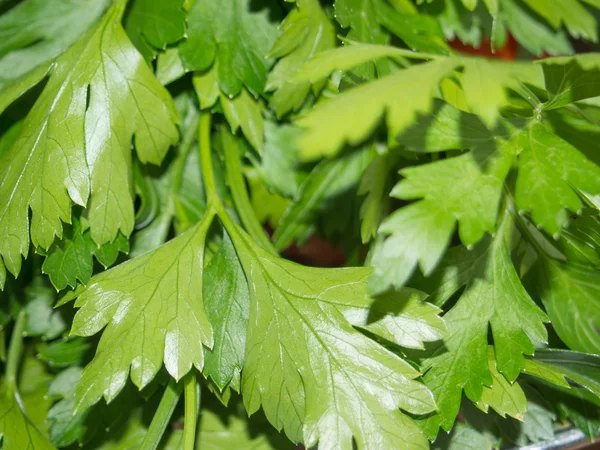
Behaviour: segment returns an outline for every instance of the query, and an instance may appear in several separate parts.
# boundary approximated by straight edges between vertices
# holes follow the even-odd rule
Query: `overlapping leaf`
[[[185,34],[186,16],[184,9],[184,0],[174,0],[165,2],[158,0],[134,0],[127,16],[126,29],[133,43],[148,62],[152,60],[156,54],[156,49],[165,49],[168,44],[174,43],[184,38]]]
[[[144,162],[160,163],[169,146],[177,140],[176,115],[169,96],[128,40],[120,23],[124,5],[117,2],[99,24],[52,65],[50,77],[42,93],[26,118],[18,140],[3,157],[0,166],[0,233],[9,237],[0,242],[0,255],[8,269],[15,275],[20,271],[21,255],[26,255],[29,247],[29,210],[31,210],[31,240],[34,245],[48,249],[56,236],[62,236],[62,222],[70,222],[72,203],[85,206],[92,238],[99,245],[112,241],[120,230],[125,236],[132,232],[134,217],[130,169],[131,163],[131,140],[134,135],[138,157]]]
[[[93,242],[88,231],[83,229],[79,219],[73,219],[73,226],[64,235],[62,240],[51,247],[42,266],[42,271],[49,276],[56,290],[63,290],[68,286],[75,288],[78,282],[86,284],[93,274],[93,256],[105,267],[113,266],[120,252],[128,253],[129,249],[129,241],[121,234],[112,242],[99,247]]]
[[[174,378],[179,379],[193,366],[201,370],[204,364],[203,346],[213,348],[213,331],[203,307],[202,296],[203,253],[206,234],[211,221],[210,216],[186,232],[153,251],[131,260],[94,277],[88,286],[74,292],[78,298],[75,304],[79,309],[73,321],[72,334],[91,336],[104,328],[95,357],[85,368],[77,388],[77,411],[81,411],[104,396],[108,402],[114,399],[124,386],[131,367],[131,378],[140,389],[152,380],[164,362],[166,369]]]
[[[468,398],[474,402],[481,401],[485,386],[490,386],[492,379],[488,365],[488,330],[490,326],[494,342],[496,364],[499,372],[512,383],[527,364],[524,355],[534,354],[534,347],[531,341],[544,342],[547,338],[544,324],[548,319],[528,295],[521,283],[511,260],[509,250],[510,218],[505,216],[501,227],[493,239],[487,239],[470,251],[460,247],[449,251],[438,271],[427,283],[440,287],[433,295],[432,301],[439,306],[465,284],[465,290],[457,302],[444,317],[450,334],[424,365],[429,369],[424,378],[425,382],[433,390],[440,413],[427,420],[425,427],[430,436],[435,436],[439,424],[446,430],[451,429],[458,410],[463,388]]]
[[[423,198],[418,202],[402,208],[389,216],[380,227],[379,232],[389,237],[376,248],[372,263],[375,269],[370,286],[373,292],[383,292],[391,286],[402,286],[408,279],[418,263],[426,276],[433,271],[444,252],[457,222],[459,223],[459,236],[465,245],[474,245],[487,233],[494,232],[504,180],[511,166],[516,148],[510,143],[500,143],[501,149],[475,150],[460,156],[406,169],[401,172],[406,178],[396,185],[390,195],[403,199]],[[452,190],[448,190],[447,186],[453,186]]]
[[[0,76],[0,86],[25,74],[36,67],[51,60],[66,50],[92,26],[100,17],[110,2],[106,0],[28,0],[19,3],[0,17]]]
[[[250,304],[248,286],[241,266],[229,237],[226,235],[220,249],[213,257],[206,270],[204,278],[203,296],[207,316],[214,330],[214,347],[205,354],[204,376],[211,377],[220,389],[224,389],[234,376],[239,377],[244,364],[244,357],[246,334]]]
[[[335,30],[331,22],[317,0],[299,0],[296,7],[288,15],[281,25],[282,33],[269,53],[271,57],[280,59],[269,74],[265,89],[267,91],[275,91],[271,98],[270,103],[280,117],[291,111],[296,111],[301,107],[310,91],[310,83],[297,84],[290,82],[290,78],[309,60],[317,53],[335,46]],[[315,86],[318,92],[319,86]]]
[[[329,156],[337,153],[345,143],[355,145],[364,140],[374,129],[384,115],[390,136],[396,136],[412,121],[417,113],[429,110],[432,104],[433,91],[443,77],[453,69],[457,62],[450,60],[441,60],[414,66],[347,91],[331,100],[317,105],[307,114],[295,122],[306,130],[300,140],[300,155],[307,159],[312,159],[322,156]],[[421,81],[416,85],[410,81],[416,79]]]
[[[538,268],[539,293],[555,330],[562,340],[570,349],[583,352],[600,354],[600,271],[595,267],[588,267],[575,263],[566,263],[557,261],[544,257]]]
[[[556,135],[544,124],[536,122],[520,138],[519,172],[515,193],[517,206],[523,210],[530,210],[534,222],[550,234],[558,234],[568,221],[568,211],[577,212],[582,208],[582,202],[575,189],[594,194],[600,193],[600,167],[589,160],[573,146]]]
[[[266,57],[276,38],[276,26],[269,18],[270,11],[257,5],[251,5],[250,0],[234,0],[223,3],[218,3],[211,0],[196,0],[188,14],[188,31],[186,41],[180,45],[180,55],[184,65],[189,70],[203,71],[210,68],[216,58],[219,62],[218,75],[218,84],[225,94],[231,97],[238,95],[243,85],[247,87],[253,95],[257,96],[263,93],[267,77],[267,73],[273,61]]]
[[[311,269],[282,260],[264,251],[238,229],[229,230],[246,274],[250,279],[250,317],[246,347],[246,362],[242,376],[242,388],[245,406],[251,414],[262,406],[270,422],[278,428],[283,428],[291,439],[312,447],[318,440],[320,446],[351,449],[353,435],[359,448],[426,448],[427,444],[417,428],[398,408],[418,414],[428,412],[435,408],[427,388],[412,380],[419,375],[410,365],[354,330],[344,317],[343,312],[352,316],[353,310],[368,307],[372,301],[366,294],[366,281],[370,269]],[[381,375],[376,379],[372,378],[373,370]]]

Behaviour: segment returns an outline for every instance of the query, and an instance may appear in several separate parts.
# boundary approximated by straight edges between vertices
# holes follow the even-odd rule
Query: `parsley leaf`
[[[480,401],[484,390],[492,381],[488,364],[488,330],[490,326],[494,342],[495,359],[498,370],[509,381],[514,381],[527,364],[524,355],[533,355],[534,349],[532,342],[544,342],[548,339],[544,323],[549,320],[531,299],[521,284],[510,257],[508,240],[512,229],[510,217],[505,213],[501,227],[493,239],[487,238],[470,252],[462,246],[449,251],[438,270],[428,282],[443,287],[435,292],[431,300],[440,306],[465,284],[465,289],[458,302],[443,316],[450,332],[443,342],[423,364],[427,370],[424,380],[434,393],[440,413],[427,420],[427,428],[429,436],[434,436],[440,423],[445,430],[450,430],[457,414],[463,388],[468,398],[474,402]]]
[[[202,222],[155,250],[95,276],[87,287],[78,289],[74,294],[65,298],[61,304],[77,296],[75,306],[79,309],[74,319],[71,333],[83,336],[94,335],[104,328],[95,357],[85,368],[77,388],[77,412],[93,404],[103,396],[111,402],[124,386],[131,366],[131,380],[141,389],[153,379],[164,361],[167,371],[177,380],[187,373],[193,365],[201,371],[204,364],[203,345],[209,348],[213,347],[213,332],[201,302],[202,278],[204,242],[212,218],[209,214]]]
[[[134,134],[137,153],[142,162],[160,163],[170,145],[177,141],[176,116],[170,97],[129,42],[120,23],[124,5],[119,3],[110,9],[100,24],[91,31],[53,64],[48,82],[26,119],[18,139],[8,152],[4,154],[0,168],[0,198],[5,199],[0,205],[0,233],[11,237],[0,242],[0,255],[10,272],[18,274],[21,264],[21,255],[26,255],[29,247],[28,209],[32,211],[31,240],[36,247],[49,248],[56,236],[62,236],[62,222],[70,222],[72,202],[85,207],[92,239],[99,245],[112,241],[120,231],[128,237],[134,225],[133,199],[130,193],[131,139]]]
[[[19,78],[38,66],[48,62],[66,50],[82,36],[101,16],[110,2],[106,0],[83,1],[63,0],[26,0],[18,4],[0,17],[0,86],[12,80]]]
[[[536,122],[520,138],[521,152],[519,156],[519,174],[517,180],[515,196],[517,205],[521,210],[530,210],[534,222],[551,234],[558,234],[568,221],[567,209],[577,213],[583,205],[575,189],[594,194],[600,193],[600,167],[590,161],[574,147],[556,135],[544,124]]]
[[[249,0],[233,0],[222,4],[209,0],[196,0],[188,14],[188,38],[179,46],[181,58],[185,67],[189,70],[203,71],[209,69],[216,58],[219,62],[218,75],[218,83],[222,91],[231,98],[239,94],[244,84],[255,97],[264,91],[268,71],[273,61],[265,56],[276,39],[276,25],[269,20],[269,12],[265,9],[254,12],[256,5],[251,7]]]
[[[388,216],[380,227],[379,233],[390,236],[376,247],[372,260],[375,270],[369,288],[374,292],[383,292],[391,286],[402,286],[408,279],[418,263],[426,276],[435,269],[447,246],[456,223],[459,223],[459,236],[464,244],[470,246],[481,240],[486,232],[491,233],[495,230],[499,204],[505,177],[510,169],[516,148],[510,143],[499,143],[501,149],[474,150],[463,155],[420,166],[405,168],[401,172],[406,178],[398,183],[391,192],[392,197],[406,199],[424,198],[418,202],[402,208]],[[454,186],[450,192],[446,187],[450,185]]]
[[[596,354],[600,353],[600,302],[599,298],[600,286],[600,274],[597,268],[588,267],[574,263],[566,263],[543,257],[538,267],[538,278],[540,295],[555,330],[562,340],[573,350]]]
[[[413,422],[397,408],[421,415],[435,408],[430,392],[423,385],[411,380],[418,376],[418,372],[401,359],[353,329],[343,316],[343,311],[371,303],[366,293],[366,281],[370,269],[311,269],[280,259],[263,250],[239,230],[232,237],[246,275],[253,277],[250,286],[251,307],[246,349],[246,361],[242,377],[242,389],[247,410],[252,413],[262,406],[269,421],[279,429],[283,427],[293,441],[303,440],[308,448],[318,442],[325,447],[336,445],[347,449],[351,448],[353,435],[359,448],[426,448],[427,444]],[[381,375],[376,379],[372,377],[373,369]]]
[[[152,60],[156,54],[156,49],[165,49],[167,45],[184,38],[185,34],[186,16],[183,6],[185,0],[173,0],[166,2],[158,0],[134,0],[127,15],[126,30],[133,43],[148,62]]]
[[[296,7],[291,11],[281,25],[282,33],[270,51],[270,56],[274,58],[280,58],[269,74],[265,89],[267,91],[275,91],[270,100],[271,105],[279,118],[291,111],[297,111],[302,105],[310,92],[311,86],[308,82],[296,83],[290,82],[290,78],[303,67],[317,53],[335,46],[335,30],[331,22],[317,0],[298,0]],[[320,86],[313,86],[314,91],[318,93]]]

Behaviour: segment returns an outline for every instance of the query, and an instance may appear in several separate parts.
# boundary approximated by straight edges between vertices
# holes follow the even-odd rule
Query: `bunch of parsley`
[[[321,449],[488,449],[553,439],[556,430],[574,425],[592,439],[600,430],[600,53],[575,54],[575,47],[596,48],[600,10],[599,0],[295,0],[2,0],[0,4],[0,450],[72,448],[101,449],[293,449],[296,443]],[[281,256],[315,236],[345,254],[345,267],[321,268],[326,262],[313,257],[303,265]],[[500,49],[513,38],[520,44],[518,60],[502,61],[460,54],[448,42]]]

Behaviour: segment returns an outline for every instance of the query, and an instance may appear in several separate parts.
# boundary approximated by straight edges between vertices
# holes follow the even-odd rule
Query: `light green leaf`
[[[367,62],[377,60],[383,58],[407,58],[424,59],[423,55],[419,53],[387,45],[363,44],[353,44],[321,52],[316,55],[310,60],[297,72],[293,76],[292,81],[296,83],[317,82],[328,76],[335,71],[346,71]]]
[[[225,234],[222,246],[211,260],[204,274],[203,299],[207,316],[214,329],[214,347],[205,354],[204,376],[212,378],[219,388],[223,389],[227,386],[234,376],[239,376],[244,364],[244,353],[250,303],[248,288],[245,276],[229,237]]]
[[[544,17],[553,28],[557,28],[563,23],[573,38],[581,38],[586,40],[597,41],[597,24],[595,19],[581,3],[577,0],[561,0],[559,3],[551,0],[523,0],[529,7],[541,16]]]
[[[490,387],[484,386],[480,400],[475,404],[478,408],[487,413],[490,407],[496,411],[502,417],[508,415],[523,422],[528,403],[525,395],[518,382],[509,383],[505,377],[498,372],[493,347],[488,347],[488,366],[493,380]]]
[[[108,0],[26,0],[13,7],[0,17],[0,86],[24,75],[40,65],[44,65],[65,51],[81,37],[100,17],[110,3]]]
[[[201,109],[206,109],[215,105],[220,95],[220,91],[218,83],[218,63],[216,59],[212,66],[208,69],[201,72],[199,71],[194,74],[193,81],[194,89],[198,98]]]
[[[596,53],[591,53],[570,57],[561,57],[545,59],[541,61],[543,67],[546,87],[550,95],[549,101],[544,104],[544,109],[555,109],[576,101],[600,96],[600,82],[598,81],[600,74],[600,54]]]
[[[64,319],[60,313],[53,308],[56,298],[56,294],[44,281],[41,277],[37,277],[31,282],[26,291],[26,301],[25,310],[27,315],[25,331],[28,335],[35,336],[41,336],[46,340],[51,340],[60,336],[65,330],[67,326]]]
[[[499,372],[510,382],[514,381],[526,365],[525,355],[532,355],[535,349],[531,341],[544,342],[548,339],[544,323],[549,320],[531,299],[521,284],[511,259],[507,240],[511,232],[510,218],[506,214],[502,225],[493,240],[487,239],[470,252],[463,248],[458,251],[467,258],[463,265],[459,255],[450,253],[430,282],[431,287],[439,285],[439,280],[445,280],[446,287],[437,291],[431,301],[440,306],[465,284],[465,289],[458,302],[443,316],[450,333],[443,343],[425,363],[425,368],[430,368],[423,379],[434,393],[440,413],[427,420],[425,428],[429,436],[436,436],[439,424],[447,431],[451,429],[459,408],[462,389],[472,402],[481,401],[484,386],[490,386],[493,380],[488,365],[488,331],[490,326],[494,342],[496,364]],[[476,260],[471,254],[477,255]]]
[[[595,267],[588,267],[574,263],[564,263],[544,257],[538,267],[539,294],[551,320],[555,330],[562,340],[570,349],[583,352],[600,354],[600,271]]]
[[[272,229],[276,229],[283,215],[293,201],[280,195],[276,192],[268,188],[260,176],[258,169],[250,168],[245,168],[244,172],[246,180],[248,184],[252,206],[258,220],[262,224],[267,223]]]
[[[280,26],[282,33],[269,53],[271,57],[280,59],[269,74],[265,89],[267,91],[275,91],[270,100],[270,104],[275,110],[277,116],[281,117],[289,112],[299,110],[310,91],[310,83],[304,82],[300,83],[291,80],[299,70],[302,70],[306,62],[322,51],[334,47],[336,42],[335,30],[328,17],[317,0],[298,0],[295,7],[288,15]],[[315,91],[319,90],[320,86],[314,86]]]
[[[71,367],[59,373],[53,380],[48,389],[48,397],[59,400],[48,412],[48,418],[50,433],[50,437],[53,444],[59,447],[65,447],[82,440],[87,430],[87,426],[85,421],[89,414],[89,410],[84,411],[74,415],[73,412],[75,404],[75,388],[81,377],[82,370],[81,367]]]
[[[376,7],[378,20],[385,28],[389,30],[404,42],[407,47],[420,52],[439,54],[449,54],[452,52],[445,41],[443,33],[437,21],[433,18],[427,15],[422,15],[414,14],[414,11],[400,11],[383,0],[375,0],[374,3]],[[381,75],[381,65],[378,65],[378,71]]]
[[[260,168],[259,168],[261,176],[267,185],[273,188],[278,192],[287,197],[296,197],[300,188],[301,183],[306,175],[302,169],[298,167],[297,152],[297,142],[301,131],[295,127],[285,125],[278,126],[271,122],[266,123],[265,145]]]
[[[364,328],[381,337],[402,347],[425,350],[424,343],[438,341],[444,338],[447,333],[446,325],[439,315],[442,311],[437,307],[423,300],[427,294],[408,288],[403,289],[385,294],[377,298],[371,307]],[[359,324],[353,321],[354,326]]]
[[[406,178],[398,183],[392,191],[391,196],[402,199],[424,198],[419,202],[403,207],[386,218],[379,230],[380,234],[389,237],[375,249],[372,263],[375,269],[370,285],[371,292],[383,292],[391,286],[401,287],[408,279],[418,264],[426,276],[433,271],[447,246],[456,223],[459,222],[459,235],[463,243],[469,246],[475,244],[487,233],[492,233],[496,227],[496,221],[504,180],[510,168],[516,150],[510,142],[506,144],[498,142],[502,149],[476,150],[460,156],[402,170],[401,172]]]
[[[466,101],[472,113],[478,115],[489,128],[495,127],[500,116],[500,109],[509,103],[508,89],[517,86],[522,77],[525,66],[514,64],[495,62],[479,58],[469,58],[464,60],[464,72],[461,79]]]
[[[164,50],[168,44],[174,43],[184,38],[186,21],[186,14],[183,8],[184,0],[171,0],[167,1],[157,0],[134,0],[127,14],[126,30],[132,42],[149,64],[156,55],[156,49]]]
[[[103,395],[108,402],[114,399],[124,386],[130,369],[132,381],[141,389],[153,379],[163,363],[171,376],[178,380],[190,370],[192,365],[201,371],[204,363],[203,345],[212,349],[213,333],[202,303],[202,281],[204,241],[212,217],[208,216],[204,220],[186,232],[153,251],[96,275],[87,287],[77,290],[74,296],[78,297],[75,306],[80,309],[75,316],[71,333],[82,336],[94,335],[104,328],[95,357],[85,368],[77,390],[77,412],[93,404]]]
[[[164,86],[180,78],[185,75],[185,69],[179,55],[179,51],[177,47],[170,47],[158,55],[156,66],[156,77]]]
[[[519,174],[517,179],[515,196],[518,208],[522,210],[530,210],[534,222],[550,234],[558,234],[568,221],[568,210],[578,212],[582,206],[581,200],[574,188],[593,194],[600,194],[600,168],[589,160],[574,147],[556,135],[544,124],[537,122],[527,132],[522,134],[520,140],[523,149],[519,156]]]
[[[562,31],[558,32],[542,22],[518,1],[514,0],[502,0],[501,17],[505,22],[510,31],[522,47],[536,56],[542,56],[545,52],[552,55],[558,55],[573,54],[573,49],[566,34]]]
[[[521,123],[515,119],[511,122],[505,120],[500,121],[497,127],[492,131],[486,127],[479,116],[462,111],[453,106],[440,100],[435,100],[434,105],[431,112],[419,116],[415,122],[397,137],[397,142],[414,152],[438,152],[463,149],[487,149],[494,148],[498,143],[500,138],[508,139],[517,132]]]
[[[242,390],[247,411],[252,414],[262,405],[268,420],[278,429],[283,428],[293,441],[303,440],[308,448],[318,443],[323,448],[351,449],[353,435],[358,448],[399,449],[427,448],[427,443],[415,424],[397,408],[417,414],[429,412],[435,408],[430,392],[420,383],[411,380],[419,375],[410,365],[352,328],[342,314],[356,308],[366,308],[372,301],[366,294],[366,281],[371,271],[367,268],[337,269],[320,269],[304,267],[281,259],[263,250],[237,228],[231,228],[230,232],[247,277],[251,277],[250,288],[251,307],[246,349],[246,361],[242,376]]]
[[[251,4],[250,0],[232,0],[225,3],[219,3],[212,0],[195,0],[188,16],[188,37],[179,47],[181,58],[186,69],[203,71],[209,69],[217,57],[219,62],[218,71],[218,84],[225,94],[231,97],[237,96],[244,84],[255,97],[264,91],[268,71],[273,61],[265,56],[273,45],[277,35],[276,25],[270,21],[269,11],[258,5]]]
[[[21,255],[26,255],[29,247],[28,213],[31,208],[31,240],[36,247],[49,248],[56,236],[62,236],[62,222],[70,222],[72,203],[86,206],[93,240],[99,245],[112,241],[120,230],[126,237],[131,233],[134,222],[133,200],[130,187],[131,142],[134,135],[138,157],[144,162],[160,163],[170,145],[177,140],[176,115],[169,96],[128,40],[120,24],[124,6],[116,3],[106,15],[102,22],[57,60],[45,88],[25,120],[19,139],[3,157],[0,164],[0,233],[12,238],[0,241],[0,255],[8,269],[15,275],[20,271]]]
[[[398,72],[349,90],[328,101],[321,102],[309,112],[296,121],[297,125],[305,129],[305,133],[300,137],[299,152],[304,159],[313,159],[323,156],[331,156],[339,152],[345,143],[355,145],[367,138],[385,115],[389,135],[396,136],[412,121],[417,113],[428,111],[432,105],[433,92],[442,78],[452,70],[457,62],[450,60],[442,60],[418,65]],[[420,80],[418,84],[413,83],[415,79]]]

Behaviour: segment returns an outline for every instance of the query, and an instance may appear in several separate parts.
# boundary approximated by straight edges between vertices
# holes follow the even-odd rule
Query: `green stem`
[[[184,439],[183,450],[194,450],[195,446],[196,429],[198,418],[198,412],[201,396],[197,387],[197,381],[195,372],[193,370],[184,377],[184,397],[185,401],[184,422]]]
[[[542,104],[536,94],[532,91],[524,84],[524,83],[520,82],[515,85],[515,89],[530,105],[537,113],[540,109]]]
[[[207,202],[210,206],[212,203],[217,210],[224,207],[223,206],[220,200],[216,186],[212,161],[211,146],[211,113],[207,111],[201,111],[200,116],[198,129],[199,151],[204,183],[207,197]]]
[[[168,425],[174,410],[177,405],[182,389],[182,383],[177,383],[171,379],[165,391],[142,443],[139,450],[156,450]]]
[[[218,194],[215,181],[211,150],[211,137],[210,133],[211,125],[211,116],[209,112],[201,112],[199,126],[199,147],[200,159],[207,198],[208,207],[213,208],[227,231],[231,234],[237,234],[237,227],[229,216]]]
[[[6,385],[9,391],[12,392],[16,391],[17,383],[18,371],[22,357],[23,351],[23,337],[26,324],[26,313],[22,310],[17,316],[11,338],[7,361],[5,372]]]
[[[278,253],[275,247],[266,234],[255,213],[250,200],[242,173],[242,169],[237,145],[233,142],[223,144],[225,155],[225,163],[227,180],[231,190],[236,209],[244,226],[250,235],[266,250],[274,254]],[[235,138],[231,137],[232,141]]]

